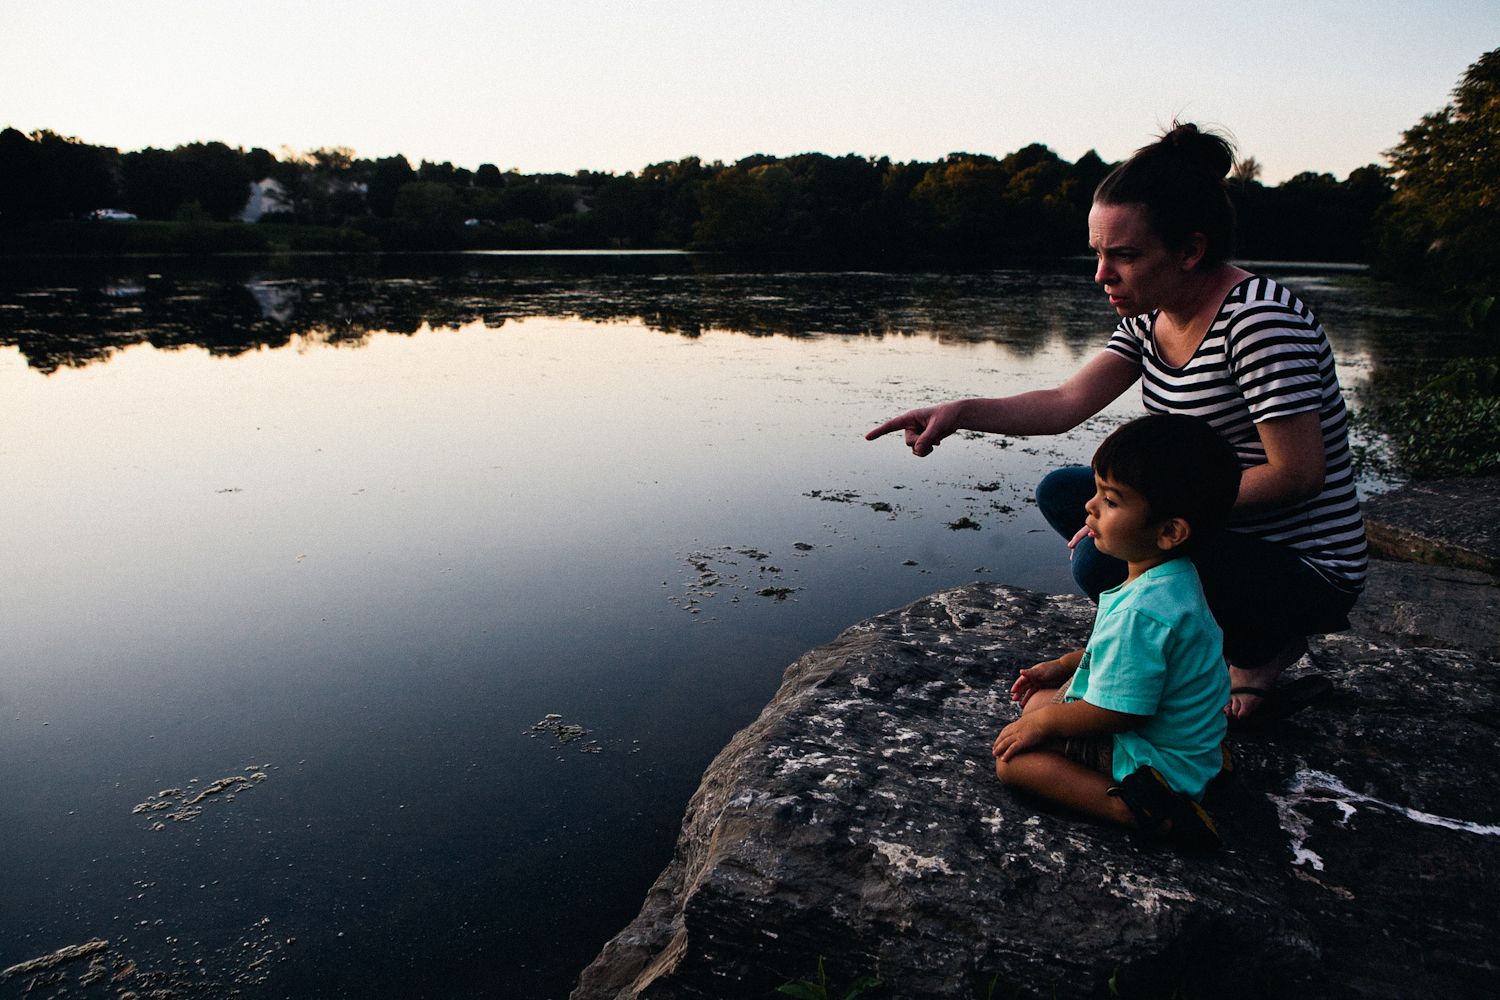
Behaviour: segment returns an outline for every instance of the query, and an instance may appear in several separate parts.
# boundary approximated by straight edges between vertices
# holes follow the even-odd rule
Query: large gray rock
[[[877,974],[885,985],[868,997],[1107,996],[1112,983],[1125,996],[1471,997],[1495,992],[1496,889],[1500,889],[1500,808],[1496,796],[1496,664],[1469,652],[1384,646],[1348,635],[1322,641],[1312,657],[1339,685],[1331,699],[1262,736],[1236,738],[1237,780],[1208,800],[1228,847],[1211,858],[1187,858],[1135,843],[1126,832],[1046,811],[997,784],[988,748],[996,731],[1017,714],[1005,691],[1017,669],[1084,641],[1093,612],[1086,600],[977,584],[940,593],[856,626],[792,664],[774,701],[714,760],[689,806],[676,853],[633,921],[584,972],[573,998],[764,998],[783,982],[811,976],[824,955],[834,997],[860,974]]]
[[[1372,559],[1365,592],[1349,616],[1354,631],[1380,642],[1402,647],[1427,646],[1471,651],[1487,659],[1500,660],[1500,580],[1488,573],[1472,569],[1376,559]]]
[[[1388,559],[1467,568],[1491,574],[1500,573],[1500,534],[1494,512],[1500,502],[1500,475],[1409,483],[1395,490],[1369,499],[1363,504],[1371,550]]]

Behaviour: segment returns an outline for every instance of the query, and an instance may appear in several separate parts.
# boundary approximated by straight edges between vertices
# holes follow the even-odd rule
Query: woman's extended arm
[[[1061,433],[1073,428],[1122,394],[1140,375],[1136,365],[1108,349],[1097,354],[1067,380],[1055,388],[1031,391],[1006,397],[965,399],[912,410],[880,425],[865,435],[868,441],[897,430],[904,431],[905,442],[919,458],[926,455],[947,436],[961,429],[1020,436]]]

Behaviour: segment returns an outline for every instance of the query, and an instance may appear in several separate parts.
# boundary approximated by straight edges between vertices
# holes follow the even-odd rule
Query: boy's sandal
[[[1211,852],[1221,847],[1221,840],[1213,821],[1198,803],[1185,794],[1174,791],[1158,771],[1149,766],[1143,766],[1109,789],[1109,794],[1120,798],[1134,817],[1137,831],[1149,840],[1165,842],[1184,851]]]
[[[1229,784],[1234,778],[1236,765],[1233,755],[1227,743],[1221,743],[1221,769],[1208,783],[1206,791],[1215,791]]]
[[[1322,674],[1306,674],[1278,687],[1269,689],[1252,686],[1233,687],[1230,694],[1241,694],[1259,697],[1261,701],[1254,711],[1242,718],[1230,717],[1229,726],[1237,730],[1253,732],[1287,718],[1323,697],[1333,689],[1332,681]]]

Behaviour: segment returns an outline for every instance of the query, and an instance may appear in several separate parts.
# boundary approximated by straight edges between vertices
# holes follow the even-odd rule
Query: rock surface
[[[1500,501],[1500,477],[1493,476],[1411,483],[1364,502],[1370,546],[1375,553],[1389,559],[1468,568],[1491,574],[1500,573],[1500,534],[1494,514]]]
[[[1495,576],[1476,570],[1375,559],[1372,563],[1365,592],[1349,616],[1354,631],[1375,640],[1403,647],[1426,646],[1470,651],[1490,660],[1500,660],[1500,587]]]
[[[1366,591],[1350,617],[1355,632],[1403,646],[1433,646],[1474,651],[1491,659],[1500,659],[1500,584],[1494,574],[1500,571],[1500,536],[1496,535],[1494,512],[1500,505],[1500,476],[1409,484],[1365,502],[1366,526],[1374,556]]]
[[[1236,737],[1237,777],[1208,800],[1228,846],[1213,858],[1193,859],[1137,844],[1128,834],[1042,809],[997,784],[988,749],[995,732],[1017,713],[1005,692],[1017,669],[1084,641],[1093,613],[1086,600],[978,583],[938,594],[855,626],[792,664],[774,701],[714,760],[689,806],[675,855],[635,919],[584,972],[573,998],[765,998],[789,980],[811,978],[824,956],[833,997],[864,973],[884,981],[866,997],[1110,996],[1185,996],[1473,997],[1495,991],[1496,894],[1500,884],[1496,663],[1472,651],[1396,646],[1348,634],[1324,638],[1295,670],[1318,669],[1336,678],[1334,695],[1263,735]]]

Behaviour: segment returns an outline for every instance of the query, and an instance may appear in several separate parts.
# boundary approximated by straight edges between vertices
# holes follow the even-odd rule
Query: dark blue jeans
[[[1289,548],[1226,529],[1208,540],[1192,554],[1210,607],[1225,635],[1225,655],[1234,666],[1253,667],[1266,662],[1297,638],[1349,629],[1347,614],[1358,595],[1336,588]],[[1071,539],[1085,523],[1084,505],[1096,492],[1091,468],[1071,467],[1053,471],[1039,485],[1036,492],[1039,509],[1050,525],[1066,539]],[[1074,549],[1071,568],[1076,582],[1096,604],[1100,593],[1125,581],[1126,563],[1098,551],[1091,538],[1083,538]]]

